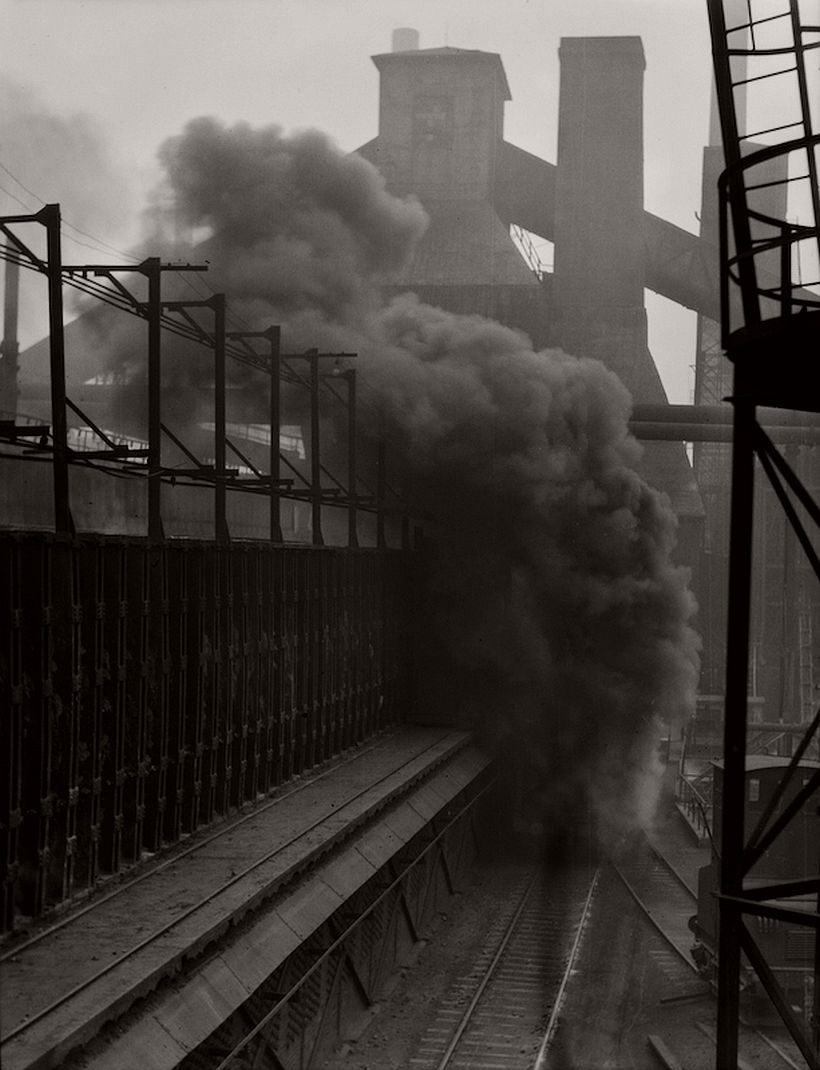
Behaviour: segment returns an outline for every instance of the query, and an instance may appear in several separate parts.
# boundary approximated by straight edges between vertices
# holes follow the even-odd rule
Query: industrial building
[[[160,297],[163,263],[153,258],[133,267],[127,283],[103,265],[105,301],[62,328],[61,288],[92,276],[59,260],[59,210],[3,220],[10,262],[41,271],[50,282],[50,336],[19,355],[8,300],[3,348],[2,629],[0,695],[9,712],[3,743],[10,801],[2,821],[4,969],[12,993],[3,1028],[3,1065],[11,1068],[148,1066],[159,1069],[332,1066],[348,1023],[372,1016],[398,965],[416,953],[490,841],[517,841],[534,805],[575,815],[568,797],[537,781],[539,759],[507,770],[545,737],[500,741],[469,716],[426,717],[425,603],[439,550],[434,519],[407,506],[385,442],[366,440],[374,455],[357,460],[356,381],[352,353],[280,350],[279,325],[228,333],[223,295],[196,301],[171,279]],[[705,813],[703,768],[687,779],[686,747],[705,765],[720,756],[722,712],[734,726],[750,710],[743,748],[721,771],[722,843],[740,867],[743,821],[734,801],[748,737],[762,765],[807,761],[799,809],[817,790],[815,718],[820,612],[810,540],[779,517],[783,494],[762,490],[758,514],[743,513],[761,564],[745,557],[728,582],[739,520],[729,516],[732,457],[745,456],[735,411],[758,407],[763,427],[785,450],[801,515],[817,519],[816,386],[800,365],[789,387],[763,371],[781,317],[802,360],[816,342],[817,294],[810,281],[779,277],[797,230],[771,240],[772,220],[786,216],[789,175],[782,155],[766,150],[745,201],[731,184],[719,206],[716,183],[726,161],[746,175],[728,124],[732,83],[718,86],[723,149],[715,124],[705,153],[701,234],[694,235],[644,210],[643,45],[637,36],[562,39],[557,156],[554,165],[504,140],[504,108],[512,93],[500,54],[447,46],[422,48],[415,30],[400,29],[390,51],[372,57],[380,78],[378,132],[357,153],[377,169],[391,195],[419,200],[429,223],[405,264],[378,279],[383,301],[410,292],[427,306],[519,330],[547,362],[550,350],[599,361],[627,387],[633,402],[630,430],[641,441],[640,477],[675,513],[674,565],[690,569],[701,643],[699,693],[690,726],[667,726],[667,771],[687,834]],[[695,406],[670,406],[647,340],[646,289],[698,314]],[[182,441],[164,422],[159,337],[165,327],[186,354],[203,343],[214,356],[198,438]],[[718,1051],[732,1053],[740,942],[721,960]],[[257,385],[253,416],[238,418],[225,359],[245,362]],[[583,896],[556,883],[569,928],[584,931],[597,877]],[[324,388],[346,409],[338,457],[324,443],[338,429],[319,412]],[[732,614],[748,609],[753,589],[748,667],[731,632]],[[40,261],[17,235],[22,224],[47,228],[49,254]],[[519,599],[509,569],[491,589],[490,611]],[[751,217],[756,283],[744,277],[741,220]],[[769,316],[729,330],[730,311],[750,313],[752,292]],[[806,118],[802,144],[816,187],[817,136]],[[819,1007],[808,981],[792,1037]],[[751,911],[741,880],[725,877],[722,891]],[[718,75],[726,58],[725,25],[712,31]],[[525,704],[518,664],[509,675],[510,705]],[[116,381],[117,361],[129,369],[146,353],[146,374]],[[554,860],[568,838],[538,825]],[[741,268],[724,240],[730,203]],[[671,1068],[677,1063],[655,1031],[649,1048]],[[574,657],[572,622],[558,621],[569,637],[554,659]],[[135,418],[137,388],[148,392],[148,419]],[[431,682],[448,696],[446,655]],[[572,733],[555,732],[555,752],[564,760]],[[551,265],[534,253],[536,242],[552,246]],[[473,687],[496,696],[478,669]],[[508,807],[518,821],[513,835],[502,823]],[[219,285],[228,273],[215,261],[211,277]]]

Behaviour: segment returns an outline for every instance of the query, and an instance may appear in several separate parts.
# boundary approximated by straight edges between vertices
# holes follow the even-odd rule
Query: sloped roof
[[[406,265],[390,282],[393,286],[412,287],[438,285],[517,285],[539,288],[539,282],[517,249],[508,230],[489,203],[464,198],[423,205],[430,218],[430,224]]]

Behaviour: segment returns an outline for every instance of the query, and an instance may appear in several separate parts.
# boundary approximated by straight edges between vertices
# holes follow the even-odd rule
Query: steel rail
[[[329,769],[281,794],[276,794],[263,803],[234,820],[227,818],[205,836],[181,851],[171,854],[155,866],[148,866],[143,871],[132,876],[113,874],[103,879],[102,884],[119,880],[118,886],[98,897],[94,896],[97,889],[91,889],[76,896],[73,902],[81,903],[85,897],[93,900],[86,905],[76,910],[69,909],[69,914],[36,933],[22,943],[17,943],[0,953],[0,963],[12,958],[120,895],[131,890],[138,884],[159,874],[255,817],[319,781],[373,749],[385,737],[381,737],[345,760],[335,764]]]
[[[498,968],[511,941],[517,934],[521,920],[539,876],[539,869],[534,869],[513,916],[507,925],[499,941],[492,958],[486,969],[445,1050],[434,1070],[447,1070],[458,1053],[459,1046],[465,1033],[475,1018],[478,1006],[488,987],[495,977]],[[590,881],[567,960],[564,966],[553,1003],[551,1014],[539,1050],[534,1070],[543,1070],[543,1060],[557,1025],[567,986],[579,952],[583,935],[591,908],[592,900],[601,874],[597,868]]]
[[[6,1043],[23,1032],[129,959],[221,895],[228,889],[268,862],[299,839],[325,822],[326,814],[294,834],[290,839],[240,871],[168,922],[147,935],[138,943],[108,963],[94,974],[80,982],[46,1007],[34,1013],[5,1034],[2,1039]],[[414,761],[436,745],[435,742],[396,769],[392,770],[347,798],[334,809],[334,814],[370,791],[377,785],[395,775],[400,769]],[[102,905],[102,902],[94,902],[82,911],[83,915]],[[221,829],[222,833],[230,832],[236,825]],[[176,856],[169,864],[177,862],[182,856]],[[123,890],[130,890],[134,883],[129,883]],[[113,897],[118,892],[112,892],[105,901]],[[73,915],[67,922],[75,920],[78,915]],[[258,811],[254,811],[248,818],[257,815]],[[156,871],[150,871],[146,876],[153,875]],[[12,954],[19,954],[19,947]],[[198,849],[205,844],[196,844]]]
[[[804,1070],[804,1064],[798,1064],[772,1039],[765,1033],[740,1018],[740,1022],[744,1027],[752,1032],[762,1041],[792,1070]]]
[[[700,976],[696,965],[681,949],[653,916],[652,912],[635,889],[617,863],[610,859],[609,864],[641,911],[662,938],[696,975]],[[680,880],[678,875],[664,857],[653,848],[652,852],[663,864],[673,879]],[[696,902],[697,898],[685,882],[682,882],[682,887]]]
[[[461,1039],[472,1019],[477,1006],[487,986],[490,982],[501,958],[517,928],[521,916],[528,902],[538,877],[538,870],[534,868],[517,907],[501,938],[492,959],[487,968],[446,1049],[435,1070],[445,1070],[449,1065]]]
[[[805,1070],[806,1063],[797,1063],[770,1038],[755,1027],[740,1019],[741,1024],[766,1044],[782,1061],[791,1070]],[[714,1029],[702,1022],[696,1022],[695,1026],[712,1044],[716,1044],[716,1035]]]
[[[660,862],[675,879],[684,891],[689,894],[693,901],[697,902],[697,892],[694,890],[686,879],[668,859],[662,853],[657,847],[647,840],[648,847],[653,856]]]
[[[631,896],[647,919],[666,942],[685,963],[700,977],[700,973],[695,965],[682,951],[656,920],[651,911],[632,886],[622,871],[613,861],[609,863]],[[800,1064],[794,1062],[790,1057],[773,1039],[749,1022],[741,1018],[741,1024],[770,1048],[792,1070],[801,1070]],[[647,846],[654,857],[664,866],[667,871],[692,898],[697,903],[697,895],[673,865],[658,849],[647,840]],[[717,992],[714,983],[709,982],[708,993],[715,997]],[[541,1066],[536,1065],[535,1070],[544,1070]]]
[[[600,874],[600,867],[594,873],[587,896],[558,992],[555,998],[550,1016],[532,1070],[545,1070],[547,1052],[558,1024],[567,986],[580,949],[582,936],[586,926],[591,908],[592,900],[598,885]]]

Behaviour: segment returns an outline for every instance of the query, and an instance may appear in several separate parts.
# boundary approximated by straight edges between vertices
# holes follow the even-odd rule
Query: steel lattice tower
[[[779,453],[757,422],[757,408],[763,405],[815,414],[820,412],[816,365],[820,354],[820,137],[812,110],[808,55],[820,47],[820,25],[809,25],[802,17],[799,0],[783,0],[774,7],[763,0],[747,0],[741,11],[733,0],[708,0],[716,88],[726,169],[720,179],[721,301],[722,344],[733,367],[734,432],[733,437],[724,755],[724,789],[721,831],[717,1067],[721,1070],[737,1066],[741,954],[750,963],[811,1068],[820,1068],[820,937],[816,936],[813,1026],[808,1030],[789,1004],[744,919],[751,914],[820,929],[820,908],[807,914],[791,908],[790,899],[799,893],[820,897],[820,876],[751,891],[744,879],[761,855],[782,835],[796,812],[820,791],[820,769],[804,776],[793,806],[774,807],[748,836],[744,826],[748,679],[752,590],[756,554],[762,549],[754,536],[756,463],[771,485],[805,560],[801,574],[811,573],[815,589],[820,576],[820,559],[806,525],[820,525],[820,505],[791,456]],[[780,788],[780,799],[819,730],[819,710],[807,725]],[[757,129],[748,129],[745,97],[753,92],[769,106],[766,121]],[[756,200],[764,191],[781,195],[781,207],[760,207]],[[801,202],[801,222],[791,221],[788,212],[798,197]],[[790,565],[795,589],[802,591],[797,564]]]

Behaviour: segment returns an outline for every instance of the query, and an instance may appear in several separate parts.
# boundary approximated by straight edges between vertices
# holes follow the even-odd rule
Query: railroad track
[[[185,948],[191,932],[212,929],[217,933],[240,901],[254,906],[278,884],[289,878],[289,869],[306,843],[308,851],[323,849],[328,813],[320,807],[314,820],[309,814],[293,824],[287,837],[278,839],[273,850],[260,850],[260,827],[268,810],[316,785],[329,772],[337,776],[346,761],[296,786],[194,842],[191,846],[108,891],[21,942],[12,942],[0,955],[4,978],[4,1047],[72,1000],[94,1001],[101,985],[114,986],[142,956],[152,960],[169,948]],[[403,768],[364,782],[353,777],[348,790],[333,799],[333,824],[337,834],[348,812],[376,789],[402,773]],[[355,752],[350,763],[379,746],[378,741]],[[405,762],[407,768],[420,762],[433,745]],[[138,909],[131,893],[141,884]],[[38,982],[32,998],[31,978]],[[29,982],[24,998],[23,977]]]
[[[611,861],[612,868],[627,890],[647,922],[653,926],[662,939],[665,949],[657,954],[664,972],[673,982],[692,988],[693,976],[700,976],[690,953],[692,935],[687,921],[697,908],[697,894],[684,878],[661,853],[642,836],[618,862]],[[704,994],[710,990],[703,984]]]
[[[556,1026],[564,990],[574,964],[597,881],[597,872],[591,876],[587,869],[546,876],[540,867],[527,871],[499,898],[511,907],[497,919],[471,972],[461,978],[441,1003],[434,1021],[430,1024],[409,1066],[414,1070],[478,1070],[485,1068],[519,1070],[540,1067]]]
[[[89,894],[83,906],[81,896],[63,917],[46,925],[31,936],[22,940],[11,938],[8,945],[0,954],[0,964],[14,960],[28,950],[34,948],[59,931],[75,925],[83,917],[100,909],[118,897],[131,892],[140,884],[156,880],[162,874],[178,866],[187,858],[203,851],[230,832],[276,806],[285,798],[289,798],[332,773],[347,762],[341,762],[336,766],[283,792],[278,792],[269,799],[234,820],[228,820],[203,836],[198,836],[191,845],[181,850],[172,851],[161,863],[148,866],[132,874],[127,874],[121,879],[110,877],[110,886],[104,891]],[[375,743],[359,750],[354,757],[358,757],[375,747]]]
[[[638,838],[629,853],[617,862],[611,861],[612,868],[631,896],[643,918],[655,929],[662,941],[658,949],[650,952],[670,983],[672,990],[660,998],[662,1005],[688,1000],[709,1000],[711,1012],[715,991],[701,977],[689,951],[692,939],[687,920],[697,909],[697,896],[695,891],[662,853],[644,838]],[[747,1058],[744,1066],[763,1065],[801,1070],[805,1064],[791,1039],[774,1039],[764,1031],[749,1023],[741,1021],[740,1048]],[[710,1025],[694,1016],[692,1025],[714,1044],[715,1030]],[[669,1054],[662,1045],[655,1053],[663,1063]],[[666,1065],[684,1064],[673,1060]]]

